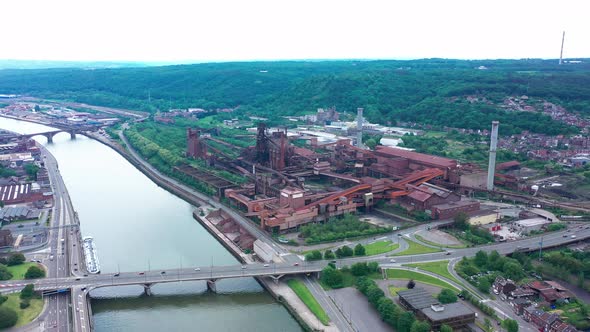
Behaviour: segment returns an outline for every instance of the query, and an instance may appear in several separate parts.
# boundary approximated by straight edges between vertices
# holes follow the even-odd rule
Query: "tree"
[[[320,251],[318,250],[314,250],[309,253],[305,255],[305,260],[310,261],[322,260],[322,255]]]
[[[375,139],[371,138],[368,138],[364,143],[369,149],[374,150],[377,143]]]
[[[377,262],[370,262],[367,264],[368,268],[368,272],[370,273],[374,273],[379,271],[379,263]]]
[[[361,244],[360,243],[356,245],[354,249],[354,255],[357,256],[364,256],[366,251],[365,252],[365,247]]]
[[[0,306],[0,329],[11,327],[15,325],[18,319],[18,316],[16,312],[12,309],[5,306]]]
[[[459,212],[454,218],[454,227],[461,230],[467,230],[469,227],[469,217],[466,213],[462,212]]]
[[[482,292],[487,294],[488,293],[491,286],[491,285],[487,277],[481,277],[478,279],[478,283],[477,288]]]
[[[457,302],[457,295],[452,291],[448,289],[442,289],[440,293],[438,294],[437,298],[441,303],[445,304]]]
[[[25,256],[21,253],[14,253],[12,254],[11,254],[8,260],[8,266],[12,266],[21,264],[25,262]]]
[[[413,332],[430,332],[431,328],[429,324],[427,322],[423,321],[416,320],[412,323],[410,331]]]
[[[392,325],[395,323],[393,320],[394,311],[396,310],[395,305],[392,300],[384,296],[379,299],[379,300],[377,304],[377,310],[380,314],[383,321],[387,322],[388,324]]]
[[[324,254],[324,259],[327,260],[333,260],[335,258],[335,254],[330,250],[326,250]]]
[[[368,274],[368,267],[366,262],[360,262],[352,264],[351,269],[351,273],[355,276],[364,276]]]
[[[502,269],[504,263],[503,258],[496,250],[493,250],[488,256],[488,268],[491,270],[498,270],[498,271]]]
[[[509,278],[513,280],[518,281],[524,277],[525,275],[524,271],[521,265],[518,261],[514,260],[506,262],[503,266],[503,270],[505,277]]]
[[[413,289],[415,286],[416,285],[414,280],[412,278],[407,284],[407,288],[409,289]]]
[[[518,332],[519,328],[518,323],[516,320],[510,319],[505,319],[502,323],[501,325],[509,332]]]
[[[490,332],[493,331],[492,325],[490,319],[487,317],[485,317],[484,320],[484,328],[486,332]]]
[[[341,249],[342,253],[342,257],[352,257],[354,253],[352,248],[349,247],[345,245]]]
[[[375,283],[374,282],[374,281],[364,276],[362,276],[356,279],[355,285],[360,292],[364,294],[366,294],[369,287],[370,286]]]
[[[486,252],[482,250],[481,250],[477,252],[474,259],[474,262],[477,267],[482,268],[486,266],[488,262],[488,256]]]
[[[34,285],[32,284],[28,284],[21,290],[20,297],[22,299],[29,299],[33,297],[34,295]]]
[[[45,277],[45,271],[37,266],[32,266],[30,267],[29,267],[25,274],[25,279],[30,279],[41,278]]]
[[[380,298],[384,297],[384,293],[376,284],[370,286],[367,291],[367,297],[370,303],[377,307],[378,303],[378,302]]]
[[[0,280],[7,280],[11,279],[13,275],[11,274],[5,265],[1,264],[0,265]]]
[[[338,288],[342,287],[343,277],[342,272],[338,270],[331,267],[327,267],[322,270],[321,277],[322,282],[323,282],[330,287],[334,288]]]
[[[453,330],[449,325],[443,324],[442,324],[440,328],[440,332],[453,332]]]
[[[345,257],[342,254],[342,250],[341,248],[337,248],[335,252],[336,257],[340,258]]]
[[[30,179],[35,180],[37,179],[37,174],[39,170],[39,166],[38,166],[34,164],[26,164],[24,167],[25,170]]]
[[[403,312],[399,317],[397,321],[397,332],[410,332],[412,325],[415,321],[415,317],[413,313],[411,312]]]

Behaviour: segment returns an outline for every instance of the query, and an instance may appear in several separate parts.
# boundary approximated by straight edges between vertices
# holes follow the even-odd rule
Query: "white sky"
[[[436,57],[449,58],[558,58],[562,31],[566,31],[564,57],[590,57],[590,1],[584,0],[509,0],[404,0],[355,0],[192,0],[141,1],[129,0],[9,0],[0,4],[0,59],[83,60],[172,61],[194,60],[203,61],[282,59],[373,58],[392,59]]]

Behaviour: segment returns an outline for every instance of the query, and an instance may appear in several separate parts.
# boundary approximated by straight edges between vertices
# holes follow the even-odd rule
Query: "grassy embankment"
[[[416,267],[422,270],[428,271],[436,274],[446,278],[460,285],[463,284],[459,280],[454,277],[450,272],[449,274],[448,268],[449,260],[444,260],[446,261],[442,261],[422,263],[404,264],[404,266],[412,267]]]
[[[292,279],[288,281],[288,285],[297,295],[302,301],[310,310],[324,325],[328,326],[330,321],[329,317],[321,306],[314,297],[309,290],[302,281],[296,279]]]
[[[398,253],[392,255],[395,256],[411,255],[422,254],[440,252],[441,250],[437,248],[431,248],[410,240],[406,238],[407,239],[403,239],[408,243],[409,247],[408,249]]]
[[[41,312],[43,308],[43,299],[30,299],[30,306],[25,309],[20,309],[20,304],[21,300],[19,296],[21,293],[15,293],[13,294],[7,294],[8,300],[1,305],[7,307],[17,312],[18,318],[17,322],[15,326],[21,326],[25,325],[29,323],[37,317]]]
[[[399,269],[387,269],[386,275],[388,279],[406,280],[412,280],[426,284],[438,287],[445,288],[455,291],[460,290],[454,286],[442,280],[429,275],[423,274],[415,271],[411,271]]]
[[[367,256],[376,255],[386,253],[394,250],[398,248],[399,244],[395,243],[395,244],[391,242],[393,241],[387,240],[381,240],[383,241],[378,241],[365,245],[365,252]]]

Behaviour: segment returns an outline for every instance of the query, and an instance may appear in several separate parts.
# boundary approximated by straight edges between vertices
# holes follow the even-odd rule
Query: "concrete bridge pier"
[[[53,136],[55,135],[51,134],[47,134],[45,135],[47,138],[48,143],[53,143]]]
[[[148,283],[147,284],[143,284],[144,289],[144,293],[146,296],[150,296],[152,295],[151,288],[151,286],[154,284]]]
[[[207,283],[207,290],[213,293],[217,293],[216,286],[216,279],[209,279],[211,280],[207,280],[206,285]]]
[[[76,138],[76,133],[73,131],[71,131],[69,132],[71,140],[75,140]]]
[[[280,280],[284,275],[273,275],[269,277],[274,281],[274,283],[278,285],[278,284]]]

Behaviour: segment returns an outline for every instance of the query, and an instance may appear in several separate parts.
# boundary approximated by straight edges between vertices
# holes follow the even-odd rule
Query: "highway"
[[[229,278],[254,277],[261,276],[278,276],[292,274],[305,274],[321,271],[330,261],[309,261],[311,262],[268,264],[258,263],[245,265],[209,266],[162,270],[101,274],[83,276],[53,277],[36,280],[35,285],[36,289],[47,290],[77,287],[86,287],[91,288],[122,285],[137,285],[194,280],[215,280]],[[504,255],[521,250],[533,251],[539,248],[541,237],[533,237],[520,240],[476,247],[425,254],[389,257],[385,255],[357,257],[335,260],[339,266],[349,265],[355,262],[374,261],[390,266],[393,258],[396,264],[413,263],[458,259],[467,256],[474,256],[478,250],[490,251],[495,250]],[[575,238],[571,238],[572,231],[554,232],[543,236],[543,248],[547,248],[575,242],[590,238],[590,229],[577,228]],[[3,281],[2,286],[6,287],[22,285],[23,280]]]
[[[72,275],[83,275],[82,269],[83,259],[80,255],[79,244],[79,224],[74,215],[74,211],[64,183],[59,172],[57,161],[43,146],[39,145],[42,152],[42,159],[48,171],[53,190],[54,200],[48,242],[49,249],[41,261],[47,268],[48,276],[45,280],[56,280],[60,278],[66,278]],[[71,314],[71,297],[69,293],[59,293],[47,296],[46,301],[47,305],[45,309],[37,320],[43,329],[49,331],[72,331],[72,323],[79,322]],[[78,329],[74,323],[74,330],[78,332],[83,324],[78,324]]]

